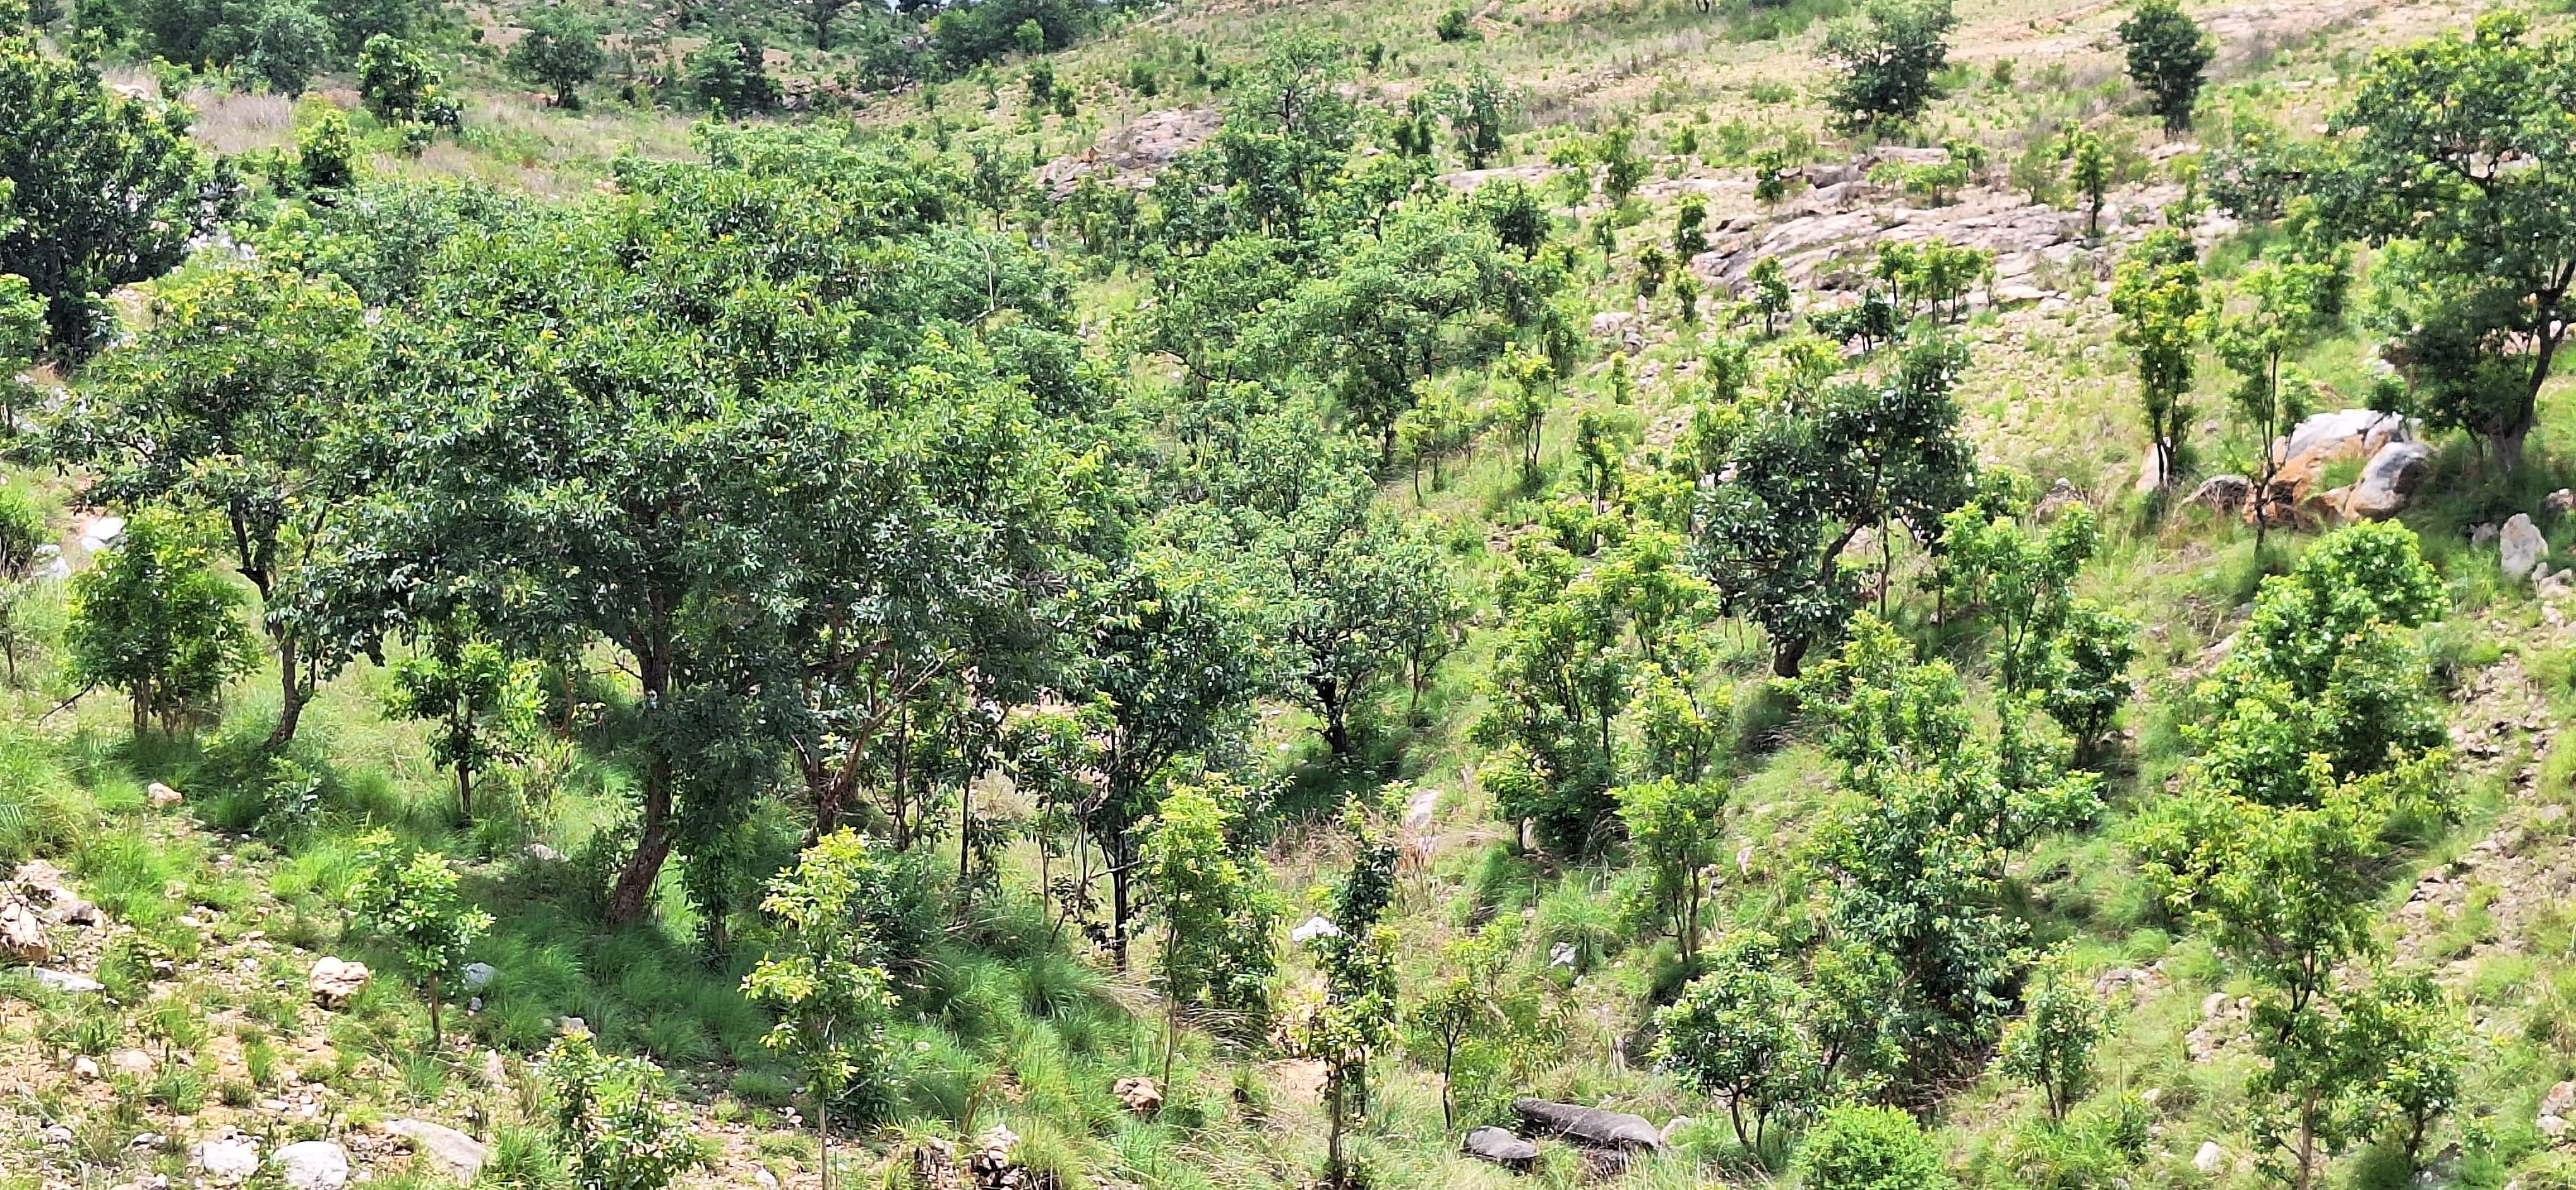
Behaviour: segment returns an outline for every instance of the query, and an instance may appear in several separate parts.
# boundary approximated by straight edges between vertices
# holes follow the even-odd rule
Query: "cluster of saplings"
[[[1301,41],[1249,71],[1215,138],[1143,193],[1087,186],[1024,234],[1004,229],[1015,191],[903,142],[829,125],[705,129],[700,162],[619,161],[615,191],[557,203],[355,176],[331,204],[199,202],[220,175],[168,118],[139,135],[150,153],[67,153],[27,166],[17,186],[145,199],[42,207],[0,250],[28,284],[21,323],[83,366],[23,449],[91,479],[87,498],[128,517],[122,543],[74,579],[62,660],[77,683],[126,695],[139,732],[188,733],[263,661],[280,693],[274,729],[225,763],[251,828],[290,836],[315,812],[296,737],[314,691],[362,657],[395,663],[398,711],[427,719],[465,817],[481,774],[538,730],[564,732],[633,776],[635,817],[603,836],[603,916],[638,919],[674,854],[714,952],[747,926],[766,950],[747,982],[831,1120],[887,1112],[885,1038],[925,983],[920,872],[950,867],[964,921],[1003,898],[1002,848],[1033,842],[1049,913],[1121,964],[1149,936],[1172,1049],[1181,1020],[1325,1062],[1332,1180],[1356,1177],[1343,1147],[1398,1036],[1452,1082],[1523,1059],[1551,1019],[1492,969],[1514,925],[1471,933],[1436,986],[1398,987],[1390,808],[1374,795],[1341,806],[1353,861],[1301,935],[1323,979],[1313,995],[1279,996],[1278,905],[1259,848],[1285,812],[1246,749],[1257,699],[1301,706],[1345,783],[1362,787],[1467,624],[1464,545],[1397,516],[1376,487],[1389,468],[1509,442],[1523,480],[1493,592],[1479,783],[1554,856],[1629,858],[1637,918],[1674,939],[1677,961],[1651,1025],[1663,1064],[1724,1104],[1746,1162],[1778,1163],[1788,1131],[1810,1186],[1862,1184],[1872,1161],[1940,1177],[1928,1139],[1884,1104],[1919,1107],[1992,1053],[2061,1115],[2028,1159],[2134,1164],[2145,1142],[2135,1108],[2082,1096],[2098,1016],[2075,974],[2035,961],[2008,865],[2040,835],[2093,825],[2134,646],[2131,624],[2071,591],[2097,542],[2082,506],[2040,510],[2027,480],[1976,466],[1950,392],[1969,359],[1938,317],[1865,335],[1856,358],[1811,333],[1770,343],[1776,309],[1736,304],[1692,332],[1685,433],[1642,450],[1625,356],[1562,431],[1561,466],[1542,466],[1541,442],[1584,361],[1569,273],[1581,251],[1529,187],[1503,180],[1462,196],[1433,181],[1439,121],[1474,146],[1473,108],[1374,111],[1351,99],[1338,50]],[[2200,929],[2261,986],[2257,1132],[2303,1180],[2342,1144],[2397,1128],[2410,1158],[2456,1094],[2458,1031],[2428,984],[2366,968],[2370,893],[2399,839],[2449,814],[2438,719],[2409,650],[2442,596],[2403,528],[2335,533],[2263,589],[2235,649],[2188,709],[2193,759],[2127,838],[2175,923]],[[2382,57],[2329,145],[2246,144],[2213,174],[2212,193],[2252,217],[2277,200],[2284,246],[2205,319],[2187,239],[2151,239],[2122,277],[2122,307],[2150,384],[2151,422],[2177,460],[2192,346],[2208,325],[2276,425],[2300,390],[2282,362],[2341,292],[2343,240],[2379,243],[2418,306],[2392,351],[2424,416],[2485,434],[2510,466],[2556,338],[2570,244],[2546,141],[2566,53],[2499,15],[2476,34]],[[1818,724],[1840,795],[1794,869],[1814,894],[1717,933],[1709,880],[1743,761],[1728,622],[1759,625],[1782,699]],[[477,926],[441,859],[386,852],[360,898],[433,999]],[[105,95],[94,72],[10,38],[0,70],[51,84],[0,92],[61,119],[0,127],[109,127],[155,109]],[[1899,535],[1934,574],[1938,627],[1988,647],[1991,714],[1907,636]],[[133,337],[104,350],[107,289],[162,274],[217,220],[256,251],[163,280]],[[1096,349],[1068,315],[1069,264],[1132,269],[1150,298]],[[1001,775],[1033,808],[1012,818],[970,796]],[[1168,360],[1170,383],[1139,382],[1107,359]],[[783,813],[807,835],[792,856],[759,827]],[[1890,309],[1950,301],[1897,278]],[[87,236],[133,232],[145,251],[110,254]]]

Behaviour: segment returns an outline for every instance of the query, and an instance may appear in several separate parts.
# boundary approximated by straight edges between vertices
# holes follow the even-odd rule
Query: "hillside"
[[[2555,737],[2576,696],[2576,402],[2555,361],[2576,263],[2576,30],[2556,5],[1749,0],[970,2],[552,0],[544,5],[83,0],[6,16],[0,64],[0,353],[12,362],[0,542],[0,1190],[1130,1188],[1792,1185],[1804,1189],[2576,1186],[2576,760]],[[2132,60],[2161,35],[2174,102]]]

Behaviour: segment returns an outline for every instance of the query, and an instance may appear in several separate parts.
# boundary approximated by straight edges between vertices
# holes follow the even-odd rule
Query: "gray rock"
[[[272,1163],[279,1169],[282,1181],[291,1190],[341,1190],[349,1182],[350,1166],[347,1153],[340,1145],[327,1141],[307,1141],[281,1147],[272,1157]]]
[[[409,1119],[398,1119],[385,1123],[384,1132],[409,1139],[417,1152],[425,1155],[461,1183],[471,1183],[489,1157],[487,1146],[452,1128],[431,1122]]]
[[[2401,441],[2388,443],[2374,454],[2344,500],[2343,509],[2346,515],[2371,520],[2383,520],[2401,511],[2431,473],[2431,449],[2422,443]]]
[[[2527,514],[2517,513],[2504,524],[2499,539],[2500,562],[2503,573],[2510,580],[2531,579],[2547,551],[2547,541]]]
[[[207,1141],[199,1148],[198,1165],[210,1179],[227,1182],[244,1181],[257,1172],[260,1155],[256,1140],[235,1135]]]
[[[475,962],[466,964],[461,970],[465,990],[471,993],[480,993],[498,973],[497,969],[488,963]]]
[[[1538,1149],[1534,1143],[1497,1126],[1484,1126],[1468,1131],[1462,1143],[1462,1151],[1470,1156],[1509,1168],[1526,1169],[1537,1159]]]
[[[1656,1128],[1641,1116],[1602,1109],[1521,1097],[1512,1102],[1513,1111],[1535,1131],[1561,1135],[1586,1147],[1661,1152],[1666,1145]]]
[[[2214,1141],[2205,1141],[2199,1148],[2192,1161],[2195,1169],[2206,1175],[2215,1175],[2223,1166],[2225,1162],[2224,1150]]]
[[[2544,511],[2551,516],[2563,516],[2576,511],[2576,490],[2561,488],[2550,493],[2544,500]]]
[[[31,969],[33,976],[38,985],[52,990],[69,993],[95,993],[103,990],[103,984],[93,978],[77,973],[39,967]]]
[[[2187,497],[2187,503],[2204,505],[2222,513],[2231,513],[2243,509],[2251,498],[2253,484],[2245,477],[2233,474],[2214,476],[2206,480]]]

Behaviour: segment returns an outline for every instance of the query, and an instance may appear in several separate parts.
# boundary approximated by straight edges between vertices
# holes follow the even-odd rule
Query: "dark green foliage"
[[[95,70],[51,55],[23,35],[0,36],[0,178],[9,185],[8,220],[0,223],[0,271],[21,276],[46,304],[52,350],[78,360],[99,349],[112,324],[103,296],[118,287],[154,278],[179,263],[211,211],[201,203],[201,189],[213,176],[206,156],[188,139],[188,113],[174,105],[111,96]]]
[[[331,23],[302,0],[139,0],[132,12],[142,51],[182,65],[219,68],[236,67],[265,82],[273,90],[290,96],[301,93],[312,76],[337,56],[336,32]]]
[[[516,77],[553,89],[557,108],[579,109],[578,87],[596,78],[605,59],[597,31],[590,22],[565,8],[546,8],[530,15],[524,36],[512,46],[505,63]]]
[[[688,57],[686,68],[687,87],[702,106],[720,117],[737,118],[764,112],[776,107],[782,95],[777,83],[766,71],[763,46],[749,31],[740,30],[718,37]]]
[[[1904,526],[1921,538],[1967,496],[1971,459],[1948,391],[1965,360],[1965,348],[1937,336],[1910,345],[1890,376],[1829,386],[1813,400],[1782,402],[1755,411],[1727,442],[1723,456],[1735,479],[1702,495],[1693,564],[1725,595],[1729,609],[1761,623],[1772,638],[1775,673],[1793,677],[1809,647],[1835,642],[1858,602],[1858,586],[1837,559],[1860,531]]]
[[[87,686],[106,686],[127,691],[137,732],[154,720],[165,734],[175,735],[210,714],[224,685],[254,664],[257,646],[242,613],[245,593],[212,570],[201,532],[166,512],[144,512],[130,518],[115,549],[73,580],[70,622],[65,634],[66,666],[73,680]]]
[[[1865,127],[1914,121],[1941,92],[1935,80],[1947,63],[1947,35],[1957,24],[1949,0],[1875,0],[1864,10],[1866,18],[1839,19],[1827,31],[1819,57],[1840,73],[1827,100],[1848,126]]]
[[[2313,184],[2325,223],[2338,234],[2389,246],[2382,283],[2392,294],[2389,355],[2412,385],[2414,407],[2435,424],[2476,433],[2505,468],[2520,466],[2523,440],[2534,424],[2537,399],[2571,319],[2565,303],[2576,278],[2576,211],[2561,199],[2576,182],[2561,148],[2576,134],[2576,115],[2562,99],[2576,79],[2576,40],[2534,36],[2525,15],[2508,9],[2482,15],[2472,35],[2436,38],[2380,55],[2352,103],[2327,122],[2336,139],[2331,164]]]
[[[2150,104],[2169,134],[2189,129],[2193,106],[2204,79],[2201,74],[2216,51],[2216,41],[2203,32],[2175,0],[2142,0],[2117,29],[2126,53],[2127,70],[2132,83],[2149,96]]]
[[[1445,43],[1463,41],[1473,36],[1470,14],[1464,5],[1444,10],[1434,22],[1434,31],[1438,40]]]

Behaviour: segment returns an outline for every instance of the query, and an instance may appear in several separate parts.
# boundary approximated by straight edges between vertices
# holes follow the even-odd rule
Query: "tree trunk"
[[[473,819],[471,766],[461,760],[454,764],[459,798],[459,809],[461,818],[469,822]]]
[[[818,1174],[820,1190],[830,1190],[829,1140],[828,1117],[828,1095],[817,1091],[815,1101],[818,1129]]]
[[[279,719],[265,743],[265,750],[272,753],[282,751],[292,740],[296,732],[302,711],[311,694],[300,681],[301,666],[296,636],[291,630],[274,633],[281,678],[281,707]]]
[[[441,1023],[439,979],[437,972],[433,971],[427,975],[426,987],[432,1032],[432,1048],[434,1052],[439,1047],[443,1034]]]
[[[1123,833],[1106,851],[1111,865],[1113,912],[1111,947],[1115,968],[1123,974],[1128,968],[1128,925],[1131,912],[1130,887],[1129,841]]]
[[[657,757],[648,770],[643,818],[636,848],[618,877],[608,904],[606,918],[610,926],[622,926],[639,918],[648,906],[650,892],[672,847],[670,823],[672,766],[666,757]]]
[[[1777,678],[1792,679],[1799,676],[1803,657],[1809,646],[1809,641],[1803,638],[1776,640],[1773,651],[1773,673]]]

